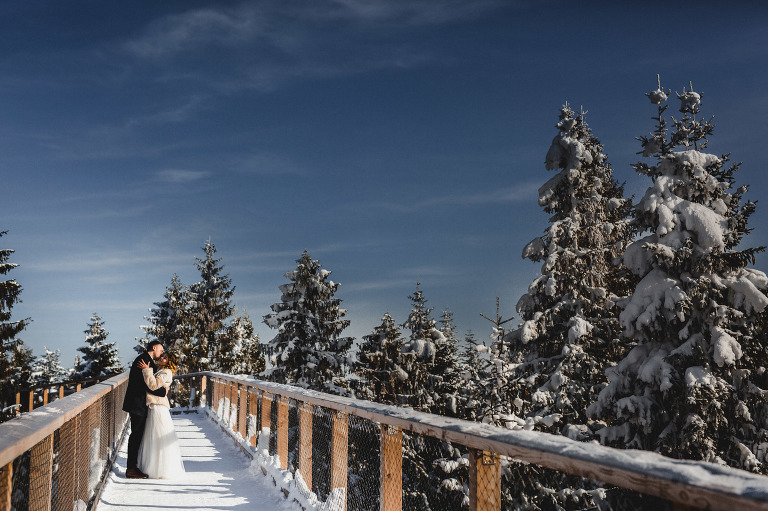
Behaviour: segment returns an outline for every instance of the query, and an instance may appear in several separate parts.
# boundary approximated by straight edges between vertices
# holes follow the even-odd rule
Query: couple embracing
[[[147,351],[138,356],[132,363],[123,408],[130,415],[131,429],[128,444],[126,478],[151,478],[174,479],[182,477],[185,472],[177,439],[171,417],[167,393],[173,378],[175,366],[159,341],[152,341],[147,346]]]

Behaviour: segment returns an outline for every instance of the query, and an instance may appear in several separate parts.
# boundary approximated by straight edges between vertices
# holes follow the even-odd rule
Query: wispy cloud
[[[207,171],[202,171],[178,169],[165,169],[167,170],[162,170],[157,173],[157,179],[164,182],[173,183],[187,183],[197,181],[208,177],[212,174]]]
[[[490,204],[514,202],[532,200],[536,198],[540,184],[529,182],[512,187],[502,188],[484,192],[477,192],[470,194],[455,194],[433,197],[417,201],[407,202],[391,202],[381,203],[379,206],[399,212],[410,212],[435,207],[450,206],[469,207]]]

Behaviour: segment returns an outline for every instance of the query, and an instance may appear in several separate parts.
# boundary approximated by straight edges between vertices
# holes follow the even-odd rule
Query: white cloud
[[[411,212],[431,207],[448,206],[459,206],[463,207],[531,200],[536,200],[540,184],[528,182],[512,187],[501,188],[485,192],[478,192],[470,194],[454,194],[405,203],[406,202],[392,202],[382,203],[381,207],[401,212]]]
[[[157,172],[157,178],[161,181],[173,183],[185,183],[197,181],[208,177],[211,173],[207,171],[201,171],[178,169],[168,169]]]

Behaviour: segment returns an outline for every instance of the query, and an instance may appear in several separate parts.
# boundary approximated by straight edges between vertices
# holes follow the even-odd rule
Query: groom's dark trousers
[[[145,427],[148,410],[146,403],[146,394],[150,393],[162,397],[166,395],[165,386],[151,392],[143,380],[142,370],[137,366],[141,360],[148,363],[154,372],[156,367],[149,353],[145,352],[135,359],[131,365],[128,384],[122,409],[130,414],[131,430],[128,442],[127,463],[127,469],[137,468],[138,462],[138,455]]]

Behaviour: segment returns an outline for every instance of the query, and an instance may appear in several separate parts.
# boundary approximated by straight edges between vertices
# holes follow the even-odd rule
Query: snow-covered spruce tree
[[[15,304],[20,302],[21,286],[13,279],[0,281],[0,410],[15,403],[15,393],[19,375],[23,374],[25,368],[14,366],[14,358],[21,360],[17,355],[25,350],[22,341],[17,339],[17,335],[26,327],[31,319],[12,320],[11,310]],[[11,249],[0,249],[0,275],[5,276],[19,264],[9,262],[10,255],[15,251]],[[0,237],[5,235],[8,231],[1,231]]]
[[[106,342],[109,334],[104,328],[102,320],[98,314],[94,313],[91,318],[85,333],[85,345],[76,349],[83,355],[75,369],[75,379],[86,379],[114,375],[121,372],[123,368],[119,359],[118,349],[114,342]]]
[[[436,365],[436,357],[439,345],[445,342],[444,336],[437,327],[437,323],[431,316],[432,308],[427,307],[427,302],[420,288],[421,283],[417,282],[415,292],[407,297],[412,301],[412,307],[407,320],[402,326],[410,331],[409,337],[405,340],[400,358],[400,365],[408,375],[406,393],[406,403],[416,409],[424,412],[439,413],[438,410],[445,408],[443,400],[436,392],[436,385],[442,376]]]
[[[669,134],[664,117],[668,93],[660,86],[647,96],[658,108],[656,132],[641,138],[643,156],[656,156],[655,164],[637,163],[634,168],[653,182],[635,208],[636,230],[646,234],[628,247],[623,257],[625,265],[642,279],[624,304],[620,319],[625,338],[638,343],[617,366],[606,370],[610,382],[589,412],[606,420],[611,425],[598,433],[604,443],[615,446],[651,450],[676,458],[705,460],[768,474],[765,445],[768,438],[764,374],[768,359],[760,327],[768,302],[766,273],[746,267],[763,248],[738,248],[749,230],[746,224],[756,205],[752,202],[741,203],[747,186],[734,189],[734,175],[739,165],[730,163],[729,157],[706,153],[707,138],[713,131],[713,123],[698,116],[702,97],[692,89],[679,93],[681,119],[672,118],[673,131]]]
[[[577,114],[566,103],[561,110],[556,134],[545,158],[546,169],[557,173],[539,189],[539,205],[552,216],[544,235],[536,238],[524,247],[522,257],[542,263],[541,275],[534,280],[516,305],[522,321],[504,340],[516,367],[504,391],[514,404],[515,417],[506,426],[561,434],[580,440],[588,440],[601,425],[590,422],[584,411],[596,398],[606,380],[604,368],[618,360],[620,353],[617,299],[629,292],[628,271],[612,263],[630,242],[632,233],[629,218],[631,201],[623,198],[623,187],[613,178],[613,171],[600,143],[587,125],[584,112]],[[527,488],[515,497],[521,505],[535,509],[591,505],[592,492],[582,492],[583,481],[556,472],[530,466],[517,468],[527,474],[535,488]]]
[[[194,327],[194,344],[188,357],[188,367],[191,372],[207,370],[218,370],[222,362],[222,358],[230,355],[222,352],[221,347],[222,338],[226,333],[227,323],[234,310],[231,300],[235,288],[228,274],[222,274],[224,265],[220,265],[221,260],[214,257],[216,253],[215,246],[209,238],[203,248],[205,258],[196,258],[196,264],[201,276],[201,281],[190,285],[190,314]]]
[[[461,377],[459,369],[458,350],[458,340],[456,334],[456,328],[453,322],[453,315],[452,311],[445,309],[441,315],[439,331],[443,334],[436,344],[435,362],[432,371],[435,391],[439,398],[437,409],[433,409],[433,413],[454,417],[459,417],[458,402],[458,394],[461,383]]]
[[[266,365],[264,355],[261,350],[259,336],[255,333],[253,324],[248,314],[244,309],[242,316],[236,313],[233,320],[227,328],[227,332],[222,341],[222,347],[224,352],[231,355],[222,359],[221,371],[226,373],[252,375],[260,373],[265,370]]]
[[[389,313],[385,313],[381,319],[381,323],[374,328],[371,334],[363,336],[354,367],[354,371],[361,379],[361,386],[356,391],[357,397],[385,404],[398,405],[402,404],[402,396],[405,392],[405,383],[408,376],[398,363],[404,340],[398,327]]]
[[[484,362],[478,349],[480,344],[472,331],[468,331],[464,338],[464,344],[459,354],[457,367],[461,380],[461,385],[459,391],[458,400],[459,417],[468,420],[479,420],[480,395],[481,383],[484,378]]]
[[[544,235],[528,243],[523,251],[523,257],[543,263],[541,275],[534,280],[516,306],[523,322],[506,339],[518,365],[508,388],[510,395],[522,399],[517,412],[527,423],[526,427],[587,440],[592,435],[585,409],[595,399],[605,380],[604,370],[620,352],[617,348],[619,335],[617,298],[629,294],[627,270],[613,264],[614,259],[622,254],[632,235],[629,217],[631,200],[623,198],[623,186],[617,183],[602,146],[586,124],[583,113],[577,114],[566,104],[561,110],[558,131],[546,156],[546,168],[558,173],[539,189],[539,203],[552,217]]]
[[[51,351],[44,345],[44,354],[37,357],[34,362],[32,368],[32,377],[34,385],[38,386],[54,384],[66,380],[69,372],[61,365],[60,358],[60,350]]]
[[[183,374],[189,372],[189,360],[192,355],[193,345],[194,325],[190,312],[190,305],[191,301],[189,288],[182,283],[178,275],[174,274],[171,279],[171,283],[166,288],[162,302],[154,302],[154,306],[150,311],[150,316],[145,318],[150,323],[141,327],[145,332],[145,338],[138,339],[139,343],[134,349],[141,354],[146,350],[146,346],[149,341],[156,340],[162,342],[166,350],[171,352],[177,357],[177,374]]]
[[[265,373],[268,379],[278,382],[292,384],[334,394],[347,394],[345,373],[348,362],[348,353],[354,338],[342,336],[343,330],[349,326],[349,320],[344,319],[347,310],[340,308],[341,300],[334,296],[340,284],[329,280],[331,272],[321,268],[319,261],[311,259],[310,254],[306,250],[298,260],[296,269],[284,274],[289,283],[280,286],[281,301],[270,306],[273,312],[264,316],[264,324],[277,331],[275,337],[267,343],[266,350],[271,366]]]

